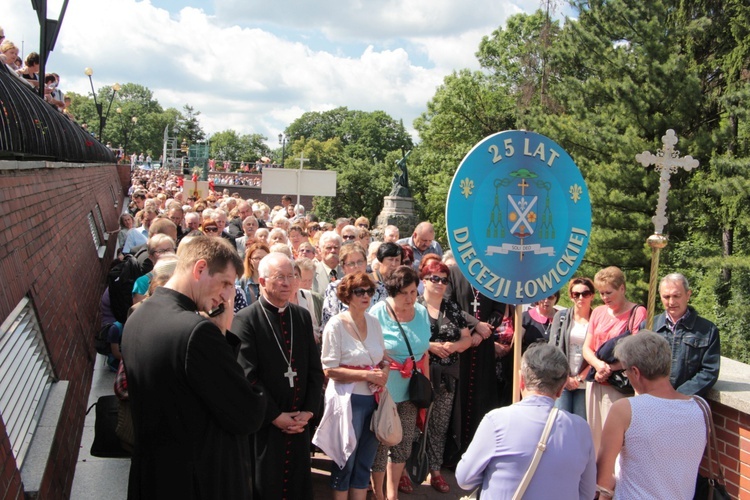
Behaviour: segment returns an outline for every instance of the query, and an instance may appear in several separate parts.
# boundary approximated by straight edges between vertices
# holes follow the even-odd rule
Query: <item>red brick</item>
[[[65,498],[69,496],[82,433],[84,414],[92,373],[93,352],[90,340],[98,320],[99,296],[103,290],[106,267],[95,255],[85,215],[99,202],[106,227],[117,228],[118,211],[112,207],[110,185],[118,195],[118,204],[122,206],[120,174],[113,166],[92,166],[84,168],[47,168],[9,173],[0,171],[0,242],[0,282],[4,283],[0,295],[0,318],[5,317],[25,294],[29,294],[40,318],[41,327],[56,374],[62,379],[71,380],[71,386],[63,408],[64,422],[56,431],[52,447],[53,451],[41,486],[41,498]],[[23,485],[5,431],[5,427],[0,419],[0,498],[23,499]],[[110,255],[114,245],[109,245]]]

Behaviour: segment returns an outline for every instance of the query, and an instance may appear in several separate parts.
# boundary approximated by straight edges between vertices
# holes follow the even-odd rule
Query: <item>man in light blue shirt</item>
[[[146,244],[148,240],[150,226],[154,219],[156,219],[157,215],[156,211],[150,207],[143,210],[142,221],[142,225],[137,228],[134,228],[129,231],[122,250],[123,253],[130,253],[132,248]]]
[[[402,245],[406,244],[412,248],[414,256],[412,267],[417,271],[424,255],[431,254],[435,254],[442,258],[443,252],[440,244],[435,239],[435,233],[433,225],[428,221],[418,223],[411,237],[398,240],[397,244]]]
[[[512,498],[530,464],[555,400],[560,396],[568,377],[569,367],[566,357],[559,348],[546,344],[530,346],[523,357],[520,386],[523,400],[510,406],[490,411],[481,422],[470,445],[457,466],[455,476],[460,487],[469,491],[481,486],[481,500]],[[581,417],[560,410],[555,418],[544,452],[523,498],[592,499],[596,492],[596,467],[593,443],[589,427]]]

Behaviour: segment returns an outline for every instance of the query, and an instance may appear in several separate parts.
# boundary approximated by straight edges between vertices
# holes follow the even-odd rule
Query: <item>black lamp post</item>
[[[112,87],[112,93],[109,102],[106,114],[103,113],[103,103],[98,102],[96,93],[94,89],[92,77],[93,73],[92,68],[87,67],[84,71],[85,75],[88,76],[90,82],[92,93],[95,103],[95,105],[99,119],[99,136],[98,138],[100,142],[104,143],[102,134],[108,118],[112,103],[116,93],[121,89],[119,83],[115,83]]]
[[[131,133],[137,124],[138,120],[138,116],[132,116],[130,121],[131,123],[130,125],[126,125],[125,130],[124,152],[125,158],[129,158],[128,153],[128,147]],[[121,108],[117,108],[116,110],[118,114],[122,113]]]
[[[285,146],[287,141],[287,137],[282,133],[281,132],[278,136],[279,142],[282,146],[282,155],[281,164],[283,168],[285,156]]]

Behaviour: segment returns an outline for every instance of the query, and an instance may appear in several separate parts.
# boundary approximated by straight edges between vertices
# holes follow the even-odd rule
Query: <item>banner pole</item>
[[[522,324],[522,305],[520,304],[515,305],[515,313],[514,322],[515,328],[514,332],[513,367],[513,397],[512,402],[515,403],[520,401],[520,374],[522,350],[523,329]]]

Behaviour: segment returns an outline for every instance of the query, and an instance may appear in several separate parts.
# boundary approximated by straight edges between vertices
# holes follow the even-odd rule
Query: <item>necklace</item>
[[[364,345],[364,340],[363,340],[359,330],[353,317],[349,312],[349,316],[351,324],[356,335],[359,341]],[[365,320],[365,331],[367,331],[367,325]]]
[[[293,317],[291,310],[289,315],[290,319],[290,327],[291,335],[289,356],[285,353],[277,334],[263,304],[261,304],[261,308],[272,332],[277,345],[288,367],[287,371],[284,373],[284,377],[288,378],[290,388],[294,387],[294,378],[298,373],[292,369],[291,361],[294,340]],[[283,336],[283,329],[282,334]]]

